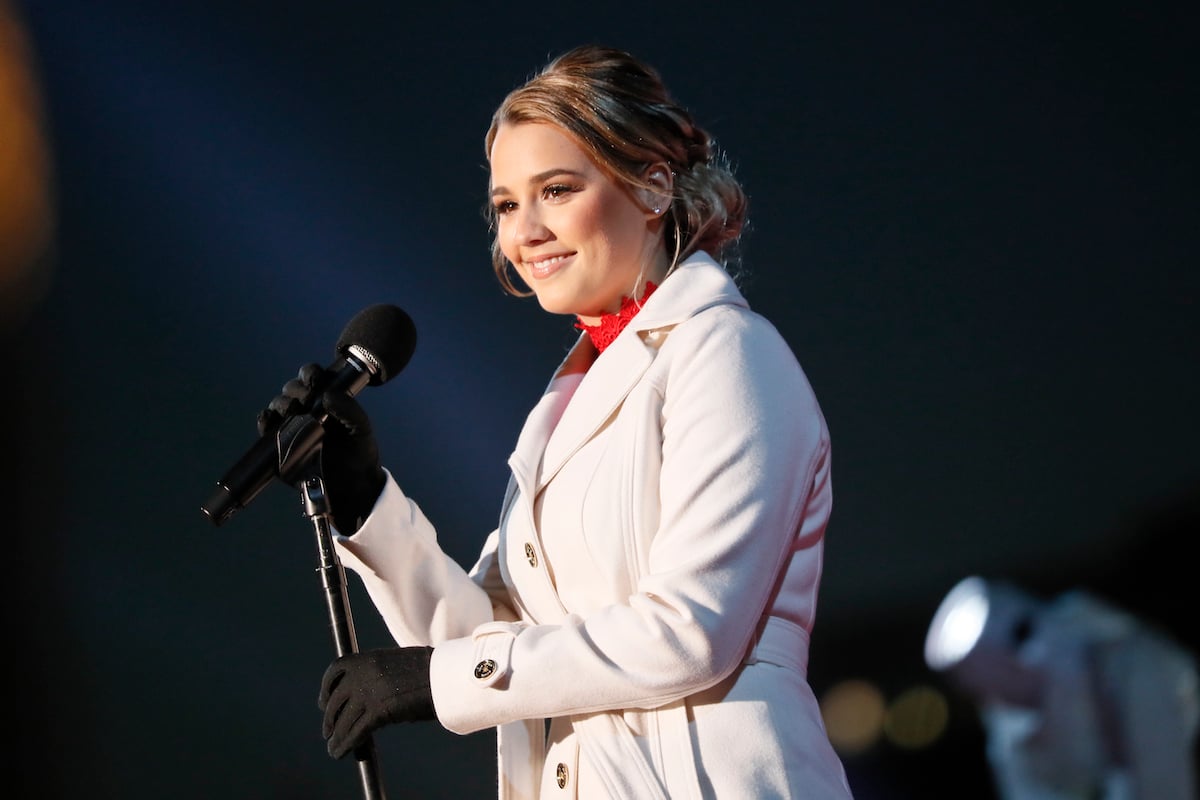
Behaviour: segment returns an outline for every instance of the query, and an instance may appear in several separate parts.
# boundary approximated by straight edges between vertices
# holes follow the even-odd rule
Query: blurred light
[[[827,691],[821,701],[821,711],[830,741],[838,752],[844,755],[852,755],[865,751],[880,738],[885,714],[885,699],[879,688],[867,681],[851,679],[836,684]]]
[[[52,205],[50,185],[50,157],[42,123],[41,93],[33,71],[28,37],[10,3],[0,0],[0,326],[13,327],[27,316],[46,293],[50,279],[49,270],[44,261],[49,249],[52,233]]]
[[[926,641],[925,654],[927,663],[935,669],[941,670],[962,659],[976,643],[982,633],[988,608],[985,583],[979,578],[968,578],[956,585],[939,608],[931,629],[931,634]]]
[[[927,635],[925,651],[927,663],[979,702],[988,738],[987,755],[1002,799],[1018,800],[1196,800],[1196,781],[1193,748],[1200,712],[1195,658],[1162,633],[1082,592],[1067,592],[1047,604],[1010,585],[969,577],[954,587],[936,611]]]
[[[925,658],[929,667],[940,672],[950,672],[954,681],[969,692],[988,701],[997,700],[1015,705],[1032,706],[1037,703],[1039,680],[1018,658],[1019,648],[1032,633],[1038,601],[1015,587],[1001,583],[987,583],[981,578],[972,576],[960,581],[947,595],[935,613],[925,640]]]
[[[927,747],[940,738],[945,731],[949,720],[949,705],[943,694],[934,688],[926,686],[916,686],[902,692],[889,706],[884,722],[884,732],[889,741],[899,747],[911,750]]]

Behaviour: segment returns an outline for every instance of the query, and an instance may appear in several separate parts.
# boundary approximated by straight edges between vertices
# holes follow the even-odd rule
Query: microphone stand
[[[297,482],[302,498],[305,515],[311,520],[316,536],[320,578],[324,592],[336,654],[340,656],[358,652],[358,648],[348,596],[345,570],[335,551],[330,523],[331,512],[319,466],[319,459],[312,459],[310,471]],[[386,800],[379,772],[373,738],[369,737],[354,752],[358,767],[365,800]]]

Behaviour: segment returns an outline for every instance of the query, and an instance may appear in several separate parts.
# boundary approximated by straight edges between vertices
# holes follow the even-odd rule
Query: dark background
[[[943,685],[923,664],[923,637],[938,602],[959,579],[974,573],[1011,580],[1047,597],[1082,586],[1195,644],[1193,569],[1200,467],[1197,229],[1196,4],[974,3],[707,4],[456,3],[27,0],[3,3],[24,41],[52,164],[53,234],[27,286],[5,299],[3,413],[8,556],[8,780],[30,797],[349,798],[360,796],[354,767],[325,755],[314,698],[332,652],[311,531],[292,489],[275,485],[226,525],[214,528],[199,512],[215,481],[254,439],[254,415],[303,362],[330,361],[341,326],[369,303],[394,302],[415,318],[420,344],[402,375],[362,396],[377,425],[385,461],[438,527],[446,549],[467,566],[496,519],[515,433],[575,334],[571,321],[502,294],[488,266],[483,137],[495,104],[550,56],[581,42],[614,43],[648,59],[730,155],[751,199],[743,291],[790,341],[820,398],[834,438],[835,502],[810,677],[819,696],[843,679],[868,679],[890,698],[917,684]],[[951,693],[951,727],[933,746],[913,752],[886,742],[842,756],[859,800],[993,796],[974,706]],[[492,733],[460,737],[430,725],[387,729],[376,738],[390,797],[491,797],[494,773]],[[356,583],[351,589],[360,647],[387,645],[387,635]]]

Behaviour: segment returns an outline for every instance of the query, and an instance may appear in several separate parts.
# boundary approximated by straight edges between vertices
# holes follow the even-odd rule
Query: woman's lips
[[[565,254],[556,256],[525,262],[530,271],[531,276],[535,279],[543,279],[555,273],[568,263],[573,254]]]

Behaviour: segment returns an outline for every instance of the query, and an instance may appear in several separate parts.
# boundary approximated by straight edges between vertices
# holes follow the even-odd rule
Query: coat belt
[[[768,617],[765,624],[754,645],[745,659],[746,665],[762,662],[793,669],[806,676],[809,651],[810,634],[804,628],[788,620],[778,617]]]

